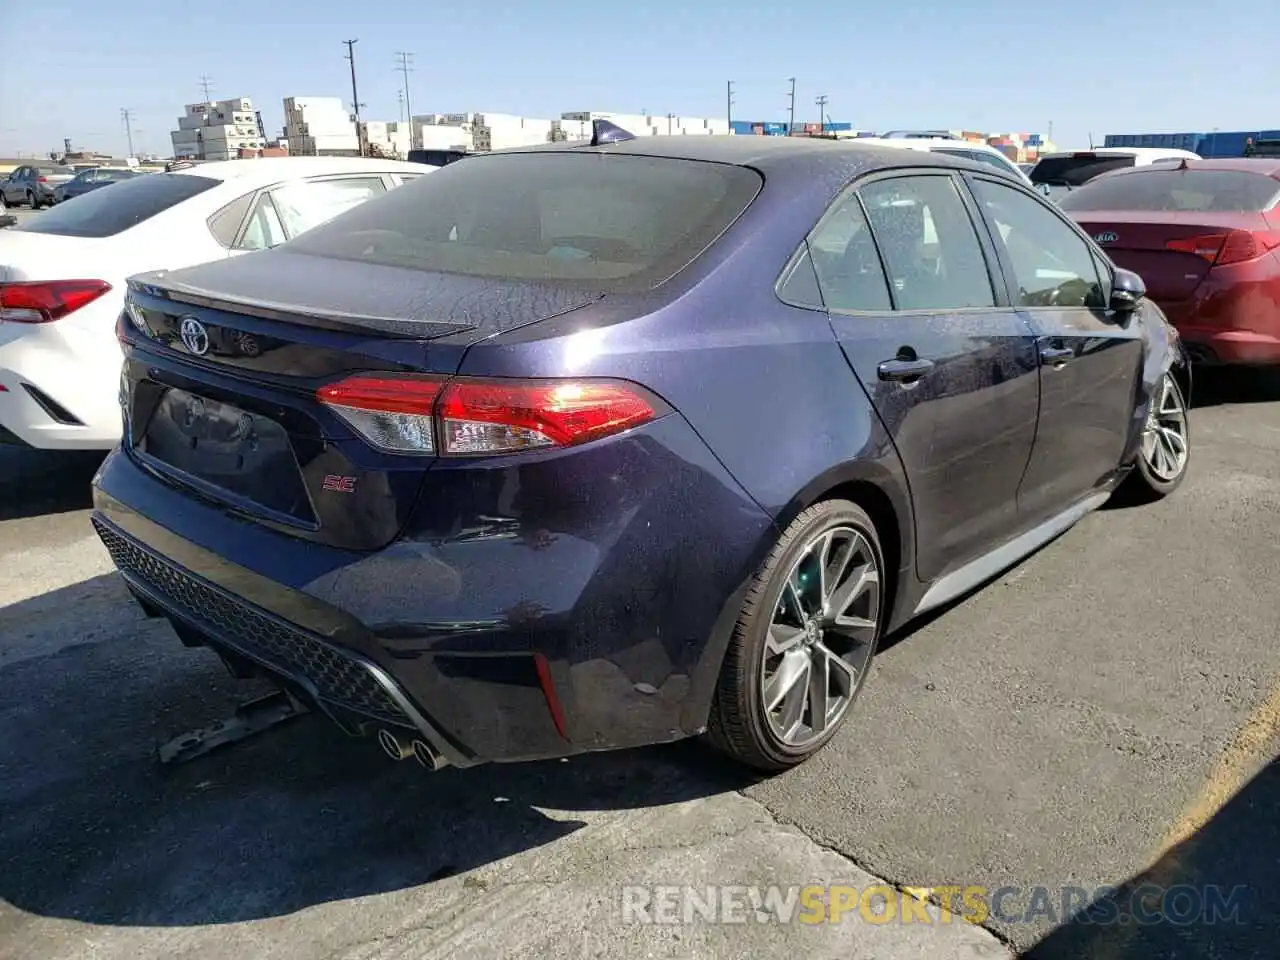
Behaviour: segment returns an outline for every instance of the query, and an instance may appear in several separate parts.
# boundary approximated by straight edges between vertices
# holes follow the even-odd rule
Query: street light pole
[[[732,110],[734,103],[733,95],[734,89],[734,82],[730,79],[727,83],[726,114],[727,123],[732,130]]]
[[[794,128],[795,118],[795,99],[796,77],[789,78],[790,87],[789,118],[787,132],[788,137],[792,134]]]

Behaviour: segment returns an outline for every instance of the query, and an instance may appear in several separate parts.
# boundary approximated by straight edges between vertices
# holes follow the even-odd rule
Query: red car
[[[1064,197],[1059,206],[1091,234],[1116,265],[1140,274],[1149,294],[1179,331],[1190,356],[1201,363],[1259,366],[1280,364],[1280,162],[1280,158],[1235,158],[1166,162],[1109,172]]]

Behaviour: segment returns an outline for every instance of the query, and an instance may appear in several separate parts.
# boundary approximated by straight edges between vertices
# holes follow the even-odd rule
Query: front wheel
[[[872,521],[860,507],[848,501],[830,499],[807,509],[789,525],[751,585],[725,658],[712,707],[708,736],[713,745],[756,769],[774,772],[799,764],[819,751],[843,724],[865,680],[888,612],[884,598],[887,580],[879,537]]]
[[[1124,492],[1137,501],[1148,502],[1164,498],[1176,490],[1185,477],[1190,457],[1190,425],[1185,399],[1175,377],[1167,372],[1158,383],[1153,393],[1147,419],[1144,426],[1138,457],[1134,469],[1126,481]]]

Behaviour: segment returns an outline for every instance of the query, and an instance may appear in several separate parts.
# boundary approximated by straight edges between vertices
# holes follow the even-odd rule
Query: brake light
[[[1172,240],[1166,242],[1166,249],[1196,255],[1215,266],[1254,260],[1280,245],[1280,235],[1266,231],[1230,230],[1224,233],[1210,234]]]
[[[659,417],[666,409],[639,387],[614,381],[586,380],[475,380],[460,378],[448,381],[427,377],[361,374],[318,389],[317,397],[374,446],[394,452],[464,456],[481,456],[574,445],[625,431]]]
[[[103,280],[64,280],[38,282],[0,283],[0,321],[28,323],[43,323],[56,321],[96,300],[113,288]]]
[[[44,176],[38,176],[38,183],[48,183],[48,177]]]

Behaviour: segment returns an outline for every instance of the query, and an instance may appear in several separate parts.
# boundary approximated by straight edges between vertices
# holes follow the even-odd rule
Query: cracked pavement
[[[821,756],[789,774],[759,782],[693,744],[551,762],[427,774],[411,763],[391,764],[371,741],[352,741],[312,716],[171,770],[155,764],[158,743],[222,717],[258,689],[231,680],[209,652],[183,649],[163,623],[145,620],[128,600],[86,523],[92,459],[0,454],[0,959],[376,960],[449,957],[861,958],[1128,957],[1269,957],[1277,930],[1275,911],[1255,902],[1232,930],[1192,927],[1116,935],[1062,924],[1056,915],[970,923],[867,923],[853,912],[837,924],[635,924],[622,916],[623,885],[851,884],[1033,886],[1120,884],[1142,874],[1185,807],[1204,793],[1223,750],[1280,678],[1277,523],[1280,512],[1280,394],[1258,398],[1222,381],[1195,412],[1193,473],[1173,500],[1149,508],[1101,511],[989,586],[886,646],[852,720]],[[1163,882],[1271,884],[1277,877],[1279,787],[1270,765],[1159,874]]]

